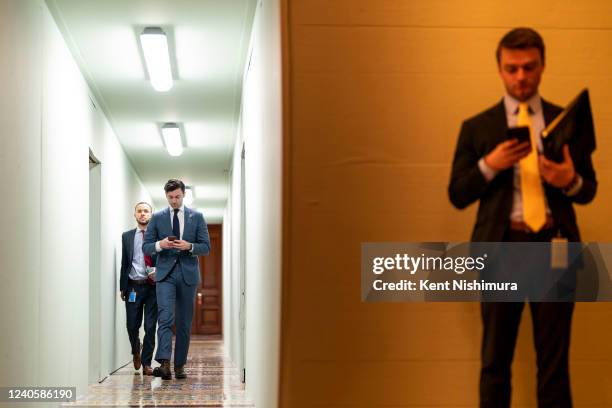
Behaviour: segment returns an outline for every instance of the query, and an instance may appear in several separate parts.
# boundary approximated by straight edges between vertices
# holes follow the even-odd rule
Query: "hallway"
[[[66,404],[63,406],[134,406],[138,407],[161,406],[228,407],[256,407],[245,395],[244,385],[240,380],[239,369],[228,357],[223,345],[223,341],[217,336],[192,336],[186,371],[188,375],[187,380],[177,380],[163,381],[159,378],[142,375],[142,370],[135,372],[131,362],[121,368],[98,384],[90,385],[87,394],[77,399],[75,403]]]
[[[0,47],[5,57],[0,64],[0,82],[3,88],[1,120],[4,126],[0,156],[3,191],[11,191],[20,199],[3,201],[0,219],[9,240],[0,251],[0,273],[4,281],[0,301],[1,351],[0,387],[74,387],[77,406],[201,406],[270,407],[277,406],[280,346],[281,204],[282,135],[280,10],[278,1],[241,0],[224,2],[193,0],[7,0],[0,3]],[[187,380],[162,382],[133,372],[131,338],[144,296],[125,296],[152,273],[142,250],[143,237],[123,240],[149,221],[135,217],[139,204],[152,215],[170,208],[165,185],[169,179],[181,179],[183,203],[179,231],[157,241],[174,236],[184,243],[181,265],[191,264],[191,280],[185,283],[194,293],[191,334],[211,336],[192,340],[186,366]],[[140,327],[140,340],[156,318],[150,315]]]

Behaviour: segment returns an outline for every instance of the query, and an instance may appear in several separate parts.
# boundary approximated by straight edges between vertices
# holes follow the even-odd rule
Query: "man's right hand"
[[[164,238],[164,239],[160,241],[160,247],[163,249],[170,249],[174,248],[172,241],[169,241],[168,238]]]
[[[494,170],[499,171],[507,169],[511,167],[516,163],[528,155],[531,151],[531,147],[529,142],[518,143],[518,139],[511,139],[499,143],[484,159],[487,165]]]

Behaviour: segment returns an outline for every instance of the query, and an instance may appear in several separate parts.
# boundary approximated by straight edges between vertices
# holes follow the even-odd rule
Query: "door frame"
[[[239,311],[239,325],[240,329],[239,334],[239,350],[238,363],[241,374],[241,382],[246,383],[246,209],[245,178],[246,174],[245,169],[245,144],[243,140],[242,146],[241,157],[240,196],[240,235],[239,274],[240,302]]]
[[[90,147],[89,152],[89,335],[88,344],[89,348],[88,375],[88,383],[94,383],[100,381],[103,377],[102,373],[101,332],[101,239],[101,192],[102,174],[101,163],[96,157]]]

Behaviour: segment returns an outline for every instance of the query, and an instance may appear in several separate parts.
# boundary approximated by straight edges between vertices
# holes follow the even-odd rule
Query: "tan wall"
[[[478,304],[368,304],[360,302],[360,243],[367,241],[429,241],[468,240],[474,219],[475,205],[462,212],[451,207],[446,192],[452,154],[462,120],[496,103],[504,92],[494,61],[494,50],[500,37],[513,26],[532,26],[542,33],[547,45],[547,67],[541,87],[543,97],[564,105],[584,86],[590,87],[598,141],[594,160],[599,180],[599,192],[594,203],[578,209],[579,223],[585,240],[612,241],[612,223],[608,222],[612,207],[612,16],[612,2],[604,0],[579,2],[541,1],[537,2],[357,0],[284,0],[286,113],[285,144],[285,226],[281,384],[281,407],[347,406],[476,407],[481,329]],[[575,311],[571,355],[571,374],[575,407],[612,407],[612,304],[578,304]],[[529,314],[525,311],[514,364],[514,407],[535,406],[535,365]],[[522,18],[522,10],[529,10],[530,17]]]

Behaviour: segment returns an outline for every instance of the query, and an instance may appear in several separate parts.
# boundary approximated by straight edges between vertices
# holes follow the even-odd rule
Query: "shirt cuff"
[[[156,252],[161,252],[162,248],[161,249],[160,241],[157,241],[155,244],[155,248]]]
[[[191,243],[191,249],[188,251],[191,253],[193,253],[194,247],[193,243]]]
[[[583,178],[578,174],[575,182],[562,192],[567,196],[570,197],[576,195],[581,190],[583,183]]]
[[[478,165],[479,169],[488,183],[490,181],[497,175],[498,171],[492,168],[485,162],[484,157],[478,161]]]

